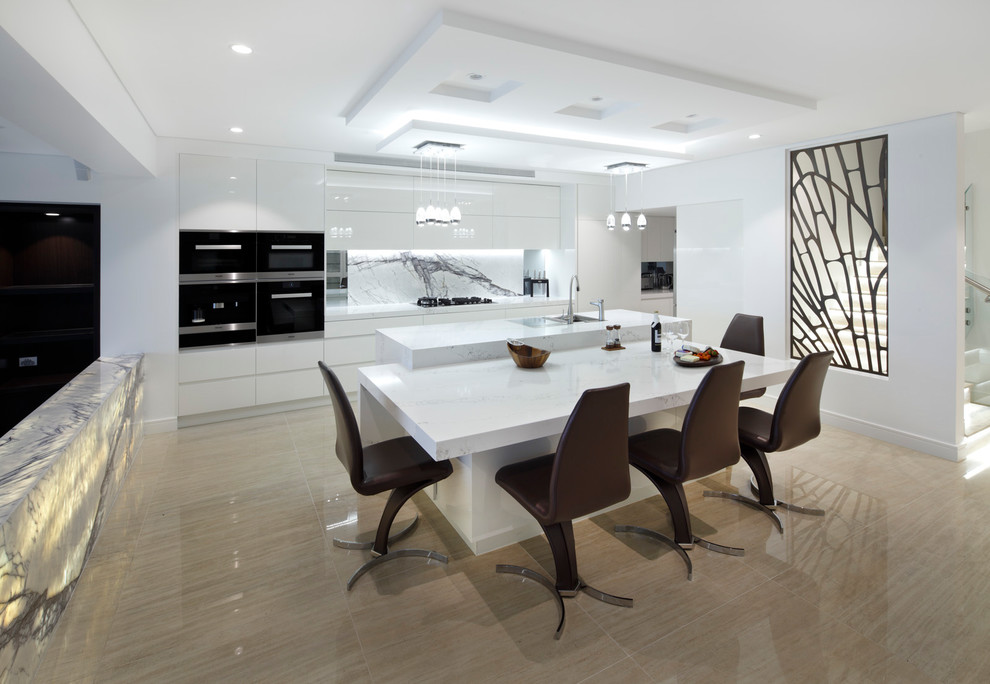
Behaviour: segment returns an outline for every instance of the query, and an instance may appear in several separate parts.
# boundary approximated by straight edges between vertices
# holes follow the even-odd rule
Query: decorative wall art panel
[[[790,301],[792,358],[801,358],[814,351],[831,350],[835,352],[833,363],[839,367],[887,376],[887,135],[791,151],[791,274]]]

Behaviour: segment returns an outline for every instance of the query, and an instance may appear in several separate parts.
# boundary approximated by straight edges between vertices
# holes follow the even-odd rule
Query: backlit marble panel
[[[29,681],[41,660],[42,654],[68,601],[143,435],[142,413],[143,356],[100,358],[0,439],[0,628],[0,681]]]
[[[397,302],[414,302],[420,297],[504,297],[522,294],[523,268],[523,250],[392,251],[374,250],[350,250],[348,254],[348,303],[358,305]]]

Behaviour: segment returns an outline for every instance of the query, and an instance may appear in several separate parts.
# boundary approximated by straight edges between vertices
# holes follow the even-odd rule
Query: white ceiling
[[[814,3],[789,0],[711,0],[701,3],[655,0],[501,0],[497,2],[406,0],[59,0],[70,5],[154,135],[411,159],[413,146],[425,140],[462,143],[464,162],[515,168],[600,172],[609,164],[630,160],[654,167],[786,144],[954,111],[964,112],[967,131],[990,126],[990,52],[982,43],[990,21],[990,2],[979,0],[836,0]],[[0,150],[28,145],[11,122],[0,119]],[[253,46],[254,54],[240,57],[228,48],[235,42]],[[51,27],[50,40],[58,41],[60,23]],[[0,116],[14,117],[5,111],[0,91]],[[46,148],[54,141],[34,140]]]

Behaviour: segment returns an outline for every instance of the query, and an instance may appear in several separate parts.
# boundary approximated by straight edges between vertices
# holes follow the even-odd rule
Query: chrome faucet
[[[604,299],[599,298],[601,299],[593,300],[589,303],[598,308],[598,321],[605,321],[604,314]]]
[[[576,290],[580,292],[580,285],[577,273],[571,277],[569,288],[569,297],[567,313],[567,323],[570,324],[574,322],[573,301],[573,289],[576,283]]]

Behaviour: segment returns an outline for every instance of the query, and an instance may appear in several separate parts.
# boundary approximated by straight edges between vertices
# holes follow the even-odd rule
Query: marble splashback
[[[143,355],[98,359],[29,416],[0,438],[0,591],[0,682],[30,681],[73,590],[142,437]]]
[[[378,304],[400,302],[414,302],[420,297],[500,297],[521,295],[523,275],[523,250],[388,251],[376,250],[350,250],[348,254],[348,300],[351,305]]]

